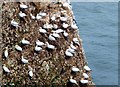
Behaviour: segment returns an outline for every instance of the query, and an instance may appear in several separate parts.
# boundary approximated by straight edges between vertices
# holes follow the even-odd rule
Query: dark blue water
[[[101,2],[72,2],[73,9],[76,20],[79,27],[79,31],[80,35],[83,40],[83,45],[89,66],[91,67],[93,71],[92,72],[93,81],[94,81],[96,85],[117,85],[118,83],[118,3],[113,2],[109,3]]]

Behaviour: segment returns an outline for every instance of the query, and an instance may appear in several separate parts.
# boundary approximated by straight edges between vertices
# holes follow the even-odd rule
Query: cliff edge
[[[39,87],[44,85],[53,86],[57,85],[71,87],[75,86],[76,87],[87,87],[94,86],[92,80],[91,74],[91,70],[88,66],[86,60],[82,46],[82,41],[79,35],[78,34],[78,29],[72,10],[72,8],[69,2],[65,1],[63,2],[62,0],[58,2],[50,1],[52,2],[3,2],[2,5],[2,22],[1,26],[2,32],[2,53],[1,57],[2,65],[2,77],[1,84],[4,85],[13,85],[18,86],[22,85],[31,86],[37,86]]]

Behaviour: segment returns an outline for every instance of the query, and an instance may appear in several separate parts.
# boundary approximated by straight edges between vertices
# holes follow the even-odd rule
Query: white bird
[[[26,41],[24,37],[21,42],[21,43],[25,45],[29,45],[30,43],[27,39]]]
[[[56,31],[51,31],[55,33],[61,33],[65,31],[61,29],[57,29]]]
[[[76,24],[71,24],[71,28],[75,29],[79,29],[78,28]]]
[[[78,38],[73,38],[74,43],[75,42],[79,42]]]
[[[60,17],[60,20],[65,22],[66,20],[67,22],[67,17]]]
[[[24,4],[20,4],[20,8],[24,9],[28,8],[28,6]]]
[[[78,68],[74,66],[73,65],[72,70],[73,72],[77,72],[80,71],[79,68]]]
[[[57,33],[53,33],[52,35],[56,38],[60,38],[60,35]]]
[[[69,81],[71,82],[69,83],[76,84],[77,84],[77,81],[71,78]]]
[[[68,51],[68,48],[65,52],[65,55],[69,57],[72,57],[74,55],[72,53]]]
[[[54,27],[50,24],[47,23],[43,25],[43,28],[48,29]]]
[[[42,48],[37,46],[35,46],[35,51],[37,51],[37,52],[42,50]]]
[[[55,37],[54,38],[52,34],[50,34],[48,38],[49,40],[54,41],[56,40]]]
[[[55,16],[52,16],[51,19],[53,21],[56,19]]]
[[[15,49],[19,51],[22,51],[22,49],[19,45],[15,45]]]
[[[68,28],[69,25],[65,23],[63,23],[62,27],[63,25],[63,28]]]
[[[69,34],[65,31],[64,30],[64,34],[63,32],[64,37],[68,37]]]
[[[29,72],[29,76],[32,77],[33,77],[33,71],[31,69]]]
[[[26,14],[20,11],[20,13],[18,14],[21,18],[22,17],[28,16]]]
[[[77,49],[71,42],[70,47],[75,50]]]
[[[38,20],[42,18],[39,14],[38,15],[37,13],[36,18]]]
[[[47,42],[46,42],[48,50],[49,49],[53,49],[51,50],[55,49],[55,46],[50,44]]]
[[[45,16],[48,15],[44,12],[40,12],[39,15],[41,16]]]
[[[83,73],[84,78],[89,78],[89,76],[85,73]]]
[[[37,39],[36,44],[38,46],[42,46],[46,44],[42,42],[38,40]]]
[[[85,64],[84,69],[87,71],[91,71],[91,69],[86,65]]]
[[[40,26],[39,32],[42,33],[47,33],[47,32],[44,28],[43,30]]]
[[[4,52],[4,57],[7,58],[8,56],[8,48],[7,46]]]
[[[63,7],[69,7],[69,3],[68,2],[64,2],[66,3],[63,3]]]
[[[78,45],[80,45],[79,42],[78,38],[73,38],[73,42]]]
[[[4,64],[3,69],[6,73],[10,73],[10,71]]]
[[[67,49],[70,53],[73,53],[74,55],[75,51],[75,50],[70,47]]]
[[[57,29],[58,27],[58,25],[54,24],[53,23],[53,28]]]
[[[33,19],[37,18],[35,16],[30,13],[31,18]]]
[[[88,82],[88,80],[81,80],[79,81],[83,84],[87,84]]]
[[[21,61],[23,62],[21,63],[27,64],[28,62],[28,60],[24,58],[23,59],[23,55]]]
[[[15,21],[13,20],[12,19],[11,24],[12,26],[17,27],[20,25]]]

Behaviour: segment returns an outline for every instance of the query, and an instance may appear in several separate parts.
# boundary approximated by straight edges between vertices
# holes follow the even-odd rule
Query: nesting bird
[[[22,56],[22,60],[21,58],[22,63],[27,64],[28,62],[29,61]]]
[[[38,19],[40,18],[37,18],[33,15],[30,13],[31,19],[36,19],[34,18]]]
[[[43,17],[38,14],[36,16],[37,21],[38,20],[42,18]]]
[[[53,28],[56,29],[58,28],[58,25],[57,24],[53,24]]]
[[[29,76],[32,77],[33,77],[33,73],[31,69],[29,72]]]
[[[86,80],[83,79],[79,81],[83,84],[86,84],[90,81]]]
[[[20,11],[19,16],[22,18],[28,15],[26,15],[26,14]]]
[[[19,45],[15,45],[15,49],[18,51],[22,51],[22,49]]]
[[[68,2],[64,2],[63,4],[63,8],[64,7],[68,8],[69,7],[69,3]]]
[[[48,38],[49,40],[54,41],[56,40],[54,36],[51,34],[50,34]]]
[[[42,42],[38,40],[37,39],[36,44],[38,46],[42,46],[46,44]]]
[[[57,18],[54,16],[52,16],[51,19],[53,21]]]
[[[35,51],[38,52],[42,50],[42,48],[37,46],[35,46]]]
[[[84,69],[87,71],[91,71],[91,69],[86,65],[85,64]]]
[[[51,32],[58,33],[58,34],[64,32],[64,30],[60,29],[55,30],[57,31],[53,31]]]
[[[64,34],[63,32],[64,37],[68,37],[69,34],[65,31],[64,30]]]
[[[8,58],[8,48],[7,46],[4,52],[4,57],[7,58]]]
[[[65,23],[63,23],[62,27],[63,25],[63,28],[68,28],[69,25]]]
[[[32,69],[33,71],[32,67],[28,66],[29,70],[28,74],[32,79],[33,75],[33,73]]]
[[[72,42],[70,45],[70,47],[75,50],[77,49],[73,44]]]
[[[69,83],[76,84],[77,86],[77,81],[71,78],[69,81],[71,82]]]
[[[10,70],[4,65],[3,64],[3,69],[6,73],[10,73]]]
[[[79,29],[78,28],[76,24],[71,24],[71,28],[75,29]]]
[[[48,14],[44,12],[40,12],[39,15],[42,16],[46,16]]]
[[[46,42],[48,50],[49,49],[53,49],[51,50],[55,49],[55,46],[50,44],[47,42]]]
[[[70,47],[66,50],[69,50],[67,51],[73,54],[75,53],[75,50]]]
[[[57,33],[53,33],[52,35],[56,38],[60,38],[60,35]]]
[[[25,45],[29,45],[30,43],[27,39],[26,41],[24,37],[21,41],[22,44]]]
[[[86,78],[86,79],[90,77],[85,73],[83,73],[84,78]]]
[[[78,45],[80,45],[78,38],[73,38],[73,42]]]
[[[24,4],[20,4],[20,8],[25,9],[29,8],[28,7],[28,6]]]
[[[72,53],[68,51],[68,48],[65,52],[65,55],[69,57],[72,57],[74,55]]]
[[[79,68],[78,68],[74,66],[72,68],[73,73],[74,72],[79,72],[80,71]]]
[[[20,25],[15,21],[13,20],[12,19],[11,24],[12,26],[17,27]]]
[[[60,17],[60,20],[64,22],[67,21],[67,17]]]
[[[47,32],[44,28],[43,30],[40,26],[39,32],[42,33],[47,33]]]
[[[48,29],[54,27],[50,24],[47,23],[43,25],[43,28]]]

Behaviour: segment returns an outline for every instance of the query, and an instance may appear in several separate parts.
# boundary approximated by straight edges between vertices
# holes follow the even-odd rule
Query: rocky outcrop
[[[84,52],[82,46],[82,41],[79,35],[78,34],[78,28],[73,15],[72,9],[68,2],[64,1],[66,2],[6,2],[2,3],[2,41],[3,46],[2,47],[2,79],[1,84],[6,85],[4,84],[10,85],[21,86],[19,85],[40,86],[46,85],[51,86],[55,85],[66,86],[70,87],[73,86],[87,87],[93,85],[91,75],[91,70],[88,66],[85,57]]]

